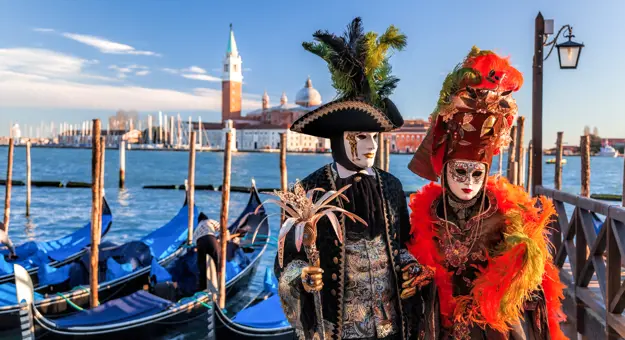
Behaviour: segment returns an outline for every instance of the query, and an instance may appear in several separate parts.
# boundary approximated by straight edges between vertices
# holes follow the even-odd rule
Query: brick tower
[[[222,83],[222,123],[230,119],[235,120],[241,117],[242,91],[242,62],[237,47],[232,28],[232,24],[230,24],[230,34],[225,58],[224,59],[224,65]]]

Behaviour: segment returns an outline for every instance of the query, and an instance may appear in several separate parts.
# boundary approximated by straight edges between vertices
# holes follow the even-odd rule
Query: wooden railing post
[[[556,148],[555,169],[554,174],[555,178],[554,179],[554,188],[557,190],[561,190],[562,186],[562,168],[563,146],[563,132],[557,132]]]
[[[590,197],[590,146],[590,136],[586,135],[580,137],[581,157],[581,196],[586,197]]]

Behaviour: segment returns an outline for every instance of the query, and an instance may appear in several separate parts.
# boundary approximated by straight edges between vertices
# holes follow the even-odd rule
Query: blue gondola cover
[[[288,327],[290,325],[285,316],[278,295],[274,295],[269,298],[257,304],[247,308],[236,314],[232,321],[242,325],[255,328],[266,329]]]

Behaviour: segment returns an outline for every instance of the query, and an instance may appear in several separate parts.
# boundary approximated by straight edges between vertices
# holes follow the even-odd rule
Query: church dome
[[[308,77],[306,82],[304,88],[303,88],[297,92],[295,101],[297,105],[304,106],[304,107],[315,106],[321,105],[321,97],[318,91],[312,87],[312,83],[310,77]]]

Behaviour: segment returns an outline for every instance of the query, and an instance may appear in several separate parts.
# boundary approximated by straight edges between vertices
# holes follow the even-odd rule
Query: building
[[[266,91],[263,95],[261,109],[255,110],[242,115],[242,59],[239,53],[231,24],[230,33],[225,56],[223,62],[222,91],[222,114],[220,123],[204,122],[192,123],[192,128],[199,132],[197,142],[202,147],[214,149],[223,149],[225,142],[225,131],[236,131],[235,144],[233,148],[244,151],[249,150],[268,150],[280,148],[280,133],[287,133],[287,150],[292,151],[317,151],[329,149],[329,142],[317,137],[307,136],[289,131],[289,128],[299,117],[322,104],[320,93],[313,87],[310,77],[305,80],[304,87],[297,92],[295,98],[295,103],[289,103],[287,93],[283,92],[278,105],[272,106],[269,96]]]
[[[414,153],[425,137],[430,124],[425,120],[419,119],[415,119],[413,120],[405,120],[404,124],[401,128],[391,132],[384,133],[385,140],[390,140],[391,152],[398,153]]]
[[[108,118],[108,127],[113,130],[131,130],[137,128],[133,125],[138,122],[138,111],[130,111],[118,110],[115,115]]]

